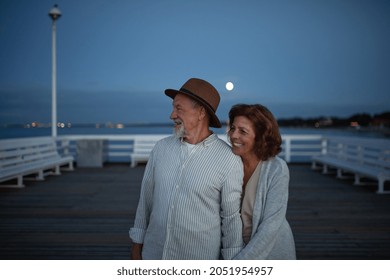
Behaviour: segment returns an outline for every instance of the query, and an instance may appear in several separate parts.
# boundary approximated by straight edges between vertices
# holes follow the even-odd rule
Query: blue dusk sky
[[[179,88],[190,77],[203,78],[212,83],[221,94],[221,102],[217,113],[221,120],[226,120],[230,107],[237,103],[260,103],[268,107],[277,118],[333,116],[346,117],[356,113],[375,114],[390,110],[390,1],[383,0],[169,0],[50,0],[0,0],[0,123],[25,123],[35,121],[49,123],[51,119],[51,69],[52,29],[48,11],[57,3],[63,15],[57,22],[57,77],[58,121],[78,123],[103,122],[168,122],[172,101],[162,93],[167,88]],[[227,91],[225,85],[229,80],[235,84],[233,91]]]

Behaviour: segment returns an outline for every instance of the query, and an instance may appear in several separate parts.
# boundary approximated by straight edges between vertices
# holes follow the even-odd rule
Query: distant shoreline
[[[114,123],[108,122],[110,123],[59,123],[58,127],[63,129],[72,128],[96,128],[94,129],[105,128],[119,129],[128,128],[147,127],[151,128],[156,127],[173,127],[173,124],[171,122],[163,123],[146,122],[124,123]],[[287,124],[284,122],[278,126],[281,128],[312,129],[340,129],[344,130],[347,129],[352,130],[371,131],[375,131],[389,133],[390,131],[390,127],[382,125],[370,125],[366,126],[357,124],[355,125],[339,125],[311,123],[291,124]],[[21,128],[32,129],[47,128],[51,128],[51,123],[41,123],[33,122],[35,123],[21,124],[0,124],[0,128]],[[221,122],[223,127],[227,127],[228,124],[225,122]]]
[[[108,135],[161,134],[171,134],[173,130],[173,123],[162,123],[134,124],[129,124],[73,124],[70,126],[65,125],[58,128],[58,136],[65,135]],[[303,125],[304,126],[280,126],[280,132],[282,136],[291,134],[306,135],[311,134],[329,136],[352,136],[363,137],[390,138],[390,129],[386,127],[336,127],[329,126],[325,127],[319,127]],[[51,136],[51,125],[44,126],[8,125],[9,126],[0,125],[0,139],[11,138],[47,136]],[[227,130],[226,122],[221,128],[211,128],[217,134],[225,134]]]
[[[346,118],[330,117],[303,118],[297,117],[277,119],[280,128],[340,128],[344,129],[348,128],[387,131],[390,129],[390,111],[379,114],[372,115],[364,113],[356,114]],[[163,122],[149,121],[117,122],[108,121],[106,122],[87,123],[77,122],[58,122],[57,126],[60,128],[123,128],[146,127],[172,127],[172,122],[167,121]],[[50,128],[52,124],[37,121],[33,121],[29,123],[16,123],[0,124],[0,128]],[[222,125],[226,127],[228,124],[228,120],[221,120]]]

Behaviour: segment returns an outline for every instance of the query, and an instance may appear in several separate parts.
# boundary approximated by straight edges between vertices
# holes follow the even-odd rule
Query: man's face
[[[200,123],[201,109],[203,107],[194,105],[193,100],[185,95],[181,94],[177,94],[173,101],[173,109],[170,117],[174,122],[175,133],[177,137],[184,137],[191,135],[194,130],[198,127]]]

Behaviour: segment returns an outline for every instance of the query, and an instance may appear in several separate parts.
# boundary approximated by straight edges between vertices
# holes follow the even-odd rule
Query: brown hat
[[[185,95],[195,100],[201,104],[205,107],[210,117],[210,126],[220,128],[221,124],[218,118],[215,113],[218,107],[220,100],[220,96],[218,92],[211,84],[204,80],[196,78],[191,78],[179,89],[181,90],[167,89],[165,90],[165,94],[173,99],[175,98],[176,94],[180,93]]]

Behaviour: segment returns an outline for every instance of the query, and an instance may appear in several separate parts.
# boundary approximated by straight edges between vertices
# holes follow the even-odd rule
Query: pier
[[[43,181],[29,181],[23,189],[0,189],[0,259],[19,260],[51,260],[55,259],[68,260],[125,260],[130,259],[131,242],[128,236],[128,231],[133,222],[138,201],[140,187],[145,165],[141,164],[134,168],[125,163],[108,163],[102,168],[77,168],[71,172],[64,172],[59,176],[49,176]],[[298,260],[329,260],[390,259],[390,195],[379,195],[375,193],[376,183],[359,186],[353,185],[353,179],[340,180],[333,175],[324,175],[317,171],[312,171],[309,163],[289,163],[290,173],[290,196],[287,214],[295,239]]]

